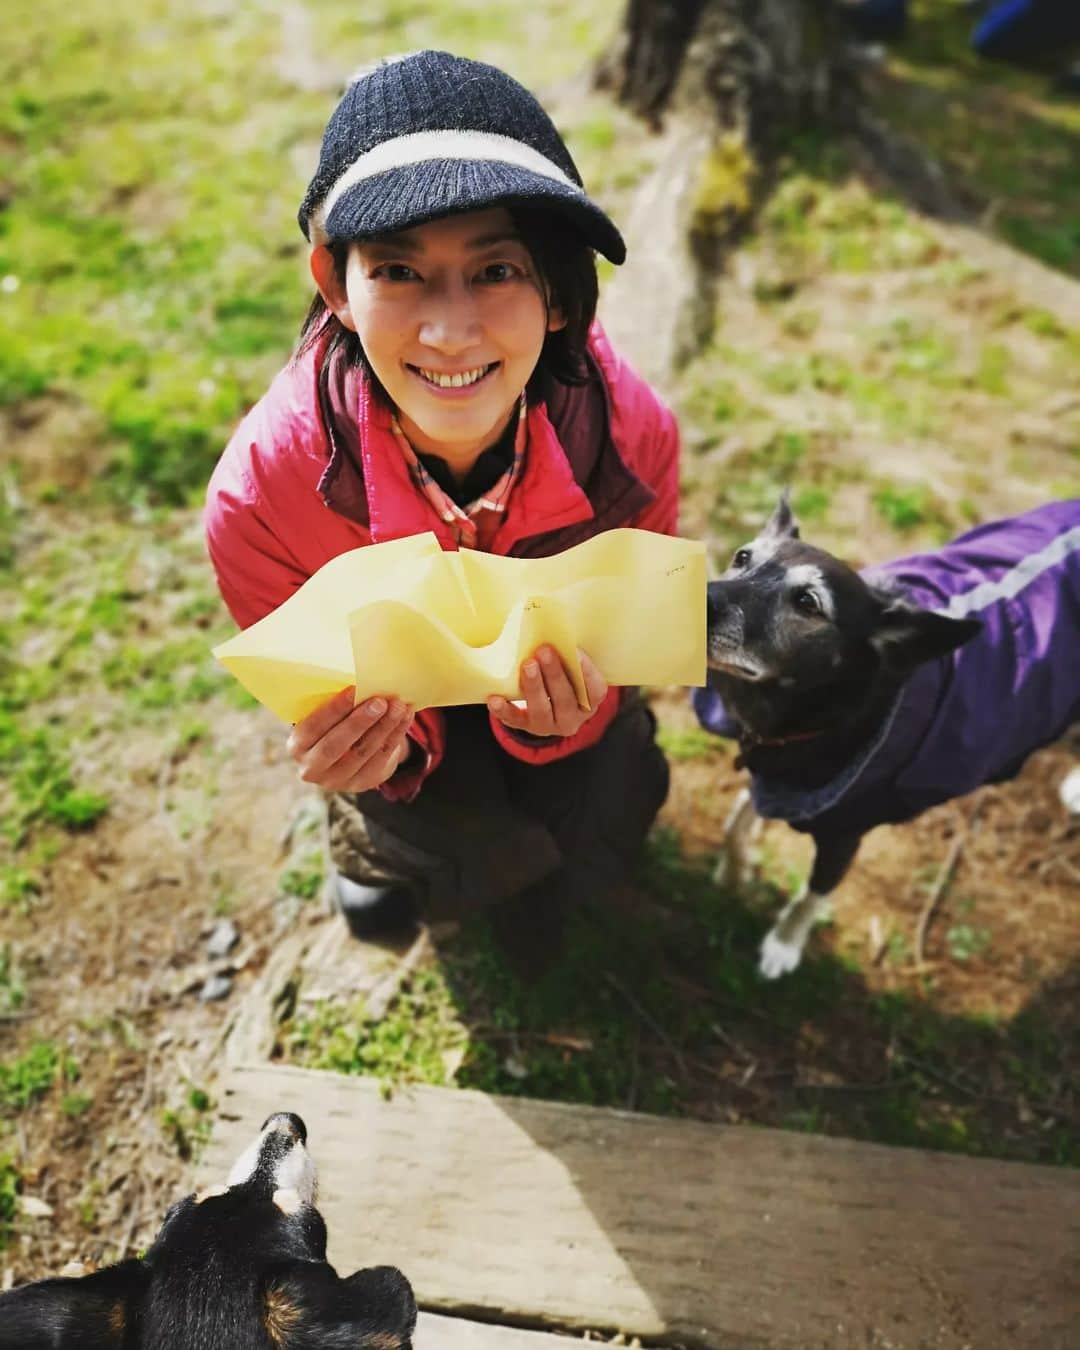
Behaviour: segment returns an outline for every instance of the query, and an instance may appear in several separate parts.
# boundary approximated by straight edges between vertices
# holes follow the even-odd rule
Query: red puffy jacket
[[[329,560],[350,549],[426,531],[434,532],[446,550],[457,547],[446,526],[414,486],[391,431],[388,410],[358,371],[323,361],[323,342],[289,363],[237,428],[211,477],[205,514],[207,543],[222,595],[238,625],[246,628],[278,606]],[[610,528],[626,526],[673,534],[677,532],[679,435],[671,412],[613,350],[598,325],[589,340],[590,382],[579,388],[550,384],[547,399],[529,408],[526,463],[490,547],[495,554],[547,557]],[[614,688],[576,735],[527,743],[492,718],[493,733],[508,753],[539,764],[573,753],[599,741],[618,708],[618,692]],[[423,709],[409,732],[425,753],[413,756],[380,790],[391,799],[411,800],[443,757],[446,725],[439,709]]]

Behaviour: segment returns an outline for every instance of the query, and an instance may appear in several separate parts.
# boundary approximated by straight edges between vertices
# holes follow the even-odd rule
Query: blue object
[[[1062,54],[1062,49],[1080,41],[1080,0],[1002,0],[987,13],[975,28],[971,40],[974,50],[985,58],[1019,63],[1045,56]]]

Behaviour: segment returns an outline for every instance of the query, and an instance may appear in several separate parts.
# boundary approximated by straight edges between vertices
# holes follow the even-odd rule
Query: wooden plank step
[[[1066,1350],[1080,1316],[1080,1175],[1068,1170],[986,1161],[764,1129],[723,1126],[427,1087],[402,1090],[386,1101],[373,1081],[282,1066],[241,1066],[228,1071],[218,1085],[218,1118],[201,1167],[204,1183],[221,1176],[261,1120],[276,1110],[296,1110],[306,1119],[322,1181],[321,1209],[329,1226],[331,1259],[342,1271],[384,1261],[401,1267],[425,1308],[538,1327],[605,1329],[711,1347],[899,1347]]]

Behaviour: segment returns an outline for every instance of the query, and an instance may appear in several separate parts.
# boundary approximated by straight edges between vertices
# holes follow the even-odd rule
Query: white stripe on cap
[[[529,170],[582,193],[582,189],[556,164],[534,148],[508,136],[474,131],[437,130],[408,134],[385,141],[359,156],[336,181],[309,220],[313,242],[325,240],[325,222],[336,204],[346,191],[358,183],[394,168],[439,159],[478,160],[505,163]]]

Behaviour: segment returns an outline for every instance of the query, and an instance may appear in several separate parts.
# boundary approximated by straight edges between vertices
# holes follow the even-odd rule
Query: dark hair
[[[581,385],[588,379],[585,355],[588,335],[597,307],[598,287],[595,253],[569,222],[551,211],[510,205],[507,209],[540,277],[549,310],[558,309],[566,320],[563,329],[546,333],[540,357],[526,388],[528,402],[540,401],[547,378],[569,385]],[[348,363],[362,369],[380,396],[390,401],[371,368],[357,333],[343,325],[317,292],[302,326],[294,357],[304,354],[328,333],[330,338],[323,356],[324,362],[341,348]],[[338,280],[344,282],[351,239],[329,242]]]

